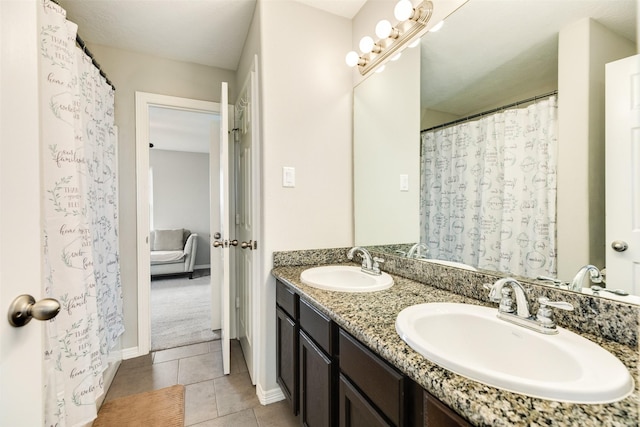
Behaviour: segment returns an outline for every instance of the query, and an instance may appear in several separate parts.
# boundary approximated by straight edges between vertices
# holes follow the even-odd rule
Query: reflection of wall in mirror
[[[408,49],[403,52],[401,60],[387,64],[383,72],[365,80],[354,91],[354,195],[355,241],[357,245],[368,245],[415,242],[419,235],[419,147],[417,142],[419,137],[419,108],[420,104],[419,81],[419,49]],[[401,189],[401,175],[406,175],[408,180],[407,190]]]
[[[635,54],[635,44],[613,32],[597,22],[587,18],[566,27],[560,31],[559,44],[558,79],[559,101],[558,115],[559,119],[558,186],[557,228],[558,232],[558,278],[569,281],[583,265],[592,264],[600,268],[605,267],[605,207],[604,134],[605,128],[604,105],[604,80],[605,64]]]

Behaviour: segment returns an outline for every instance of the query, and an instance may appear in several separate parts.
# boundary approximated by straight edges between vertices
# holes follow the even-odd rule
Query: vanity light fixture
[[[428,31],[431,32],[436,32],[440,30],[443,26],[444,25],[444,21],[440,21],[433,27]]]
[[[433,11],[433,5],[430,0],[422,0],[415,8],[410,0],[399,0],[394,9],[394,15],[399,22],[394,26],[387,20],[380,21],[376,26],[375,32],[379,39],[376,43],[369,35],[362,38],[359,45],[362,54],[352,51],[347,54],[345,59],[348,66],[353,67],[357,65],[362,76],[388,60],[394,60],[398,58],[401,50],[409,43],[416,46],[420,41],[419,36],[425,29]]]

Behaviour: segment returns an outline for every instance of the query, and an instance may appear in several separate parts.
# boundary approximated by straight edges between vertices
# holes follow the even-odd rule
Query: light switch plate
[[[287,188],[291,188],[295,187],[295,168],[293,167],[283,167],[282,174],[282,186]]]
[[[409,179],[408,174],[401,174],[400,177],[400,191],[409,191]]]

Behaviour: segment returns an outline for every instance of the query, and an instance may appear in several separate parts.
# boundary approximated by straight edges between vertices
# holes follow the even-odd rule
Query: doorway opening
[[[211,267],[208,254],[211,242],[210,220],[220,213],[210,207],[209,200],[217,200],[217,194],[211,194],[211,190],[219,190],[213,179],[218,176],[217,171],[210,170],[211,158],[218,155],[220,142],[215,136],[219,135],[221,105],[217,103],[141,92],[136,92],[136,140],[137,192],[138,327],[138,352],[141,356],[151,350],[152,309],[151,304],[152,275],[162,277],[161,281],[154,280],[154,285],[162,283],[167,287],[179,286],[178,282],[183,280],[193,288],[206,283],[199,288],[205,291],[199,296],[191,296],[191,311],[203,309],[194,307],[197,300],[205,306],[210,315],[208,331],[220,330],[220,286],[209,272]],[[196,234],[197,247],[193,263],[193,279],[189,279],[191,272],[181,271],[182,276],[169,278],[161,273],[176,273],[175,266],[151,267],[151,250],[156,248],[163,249],[156,239],[160,237],[161,242],[178,247],[178,234],[182,234],[185,244],[191,234]],[[208,146],[206,168],[193,166],[199,163],[202,167],[204,156],[193,148],[195,143],[190,141],[190,153],[176,150],[181,142],[175,139],[175,125],[171,126],[168,115],[181,115],[183,120],[189,121],[191,127],[197,121],[206,122],[208,139],[204,144]],[[206,187],[210,197],[198,196],[207,200],[186,202],[182,200],[186,193],[196,193],[195,185],[175,184],[176,170],[170,171],[171,167],[185,173],[199,175],[195,169],[200,169],[200,187]],[[160,121],[157,125],[173,143],[166,142],[153,129],[153,120]],[[197,210],[207,210],[203,222],[195,218]],[[179,328],[168,319],[168,329]],[[167,231],[159,236],[151,231]],[[154,350],[160,349],[159,345],[154,343]],[[153,156],[155,167],[151,170]],[[215,337],[215,333],[204,338]]]
[[[216,202],[210,199],[210,174],[216,172],[210,170],[210,146],[219,144],[220,114],[156,106],[149,106],[149,182],[151,274],[151,350],[155,351],[213,340],[220,338],[218,313],[211,309],[212,293],[210,267],[210,204]]]

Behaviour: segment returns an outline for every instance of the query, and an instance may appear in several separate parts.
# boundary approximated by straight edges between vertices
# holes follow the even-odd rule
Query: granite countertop
[[[473,424],[479,426],[588,426],[639,426],[640,391],[638,385],[638,350],[631,347],[588,334],[581,334],[605,348],[620,359],[629,369],[637,384],[634,392],[624,400],[615,403],[590,405],[563,403],[530,397],[502,390],[462,377],[427,360],[403,342],[395,331],[395,319],[401,310],[414,304],[430,302],[452,302],[485,305],[480,301],[394,275],[395,286],[387,290],[368,293],[346,293],[320,290],[301,283],[300,274],[307,266],[275,267],[272,272],[274,276],[293,288],[306,300],[325,313],[340,326],[388,361]]]

